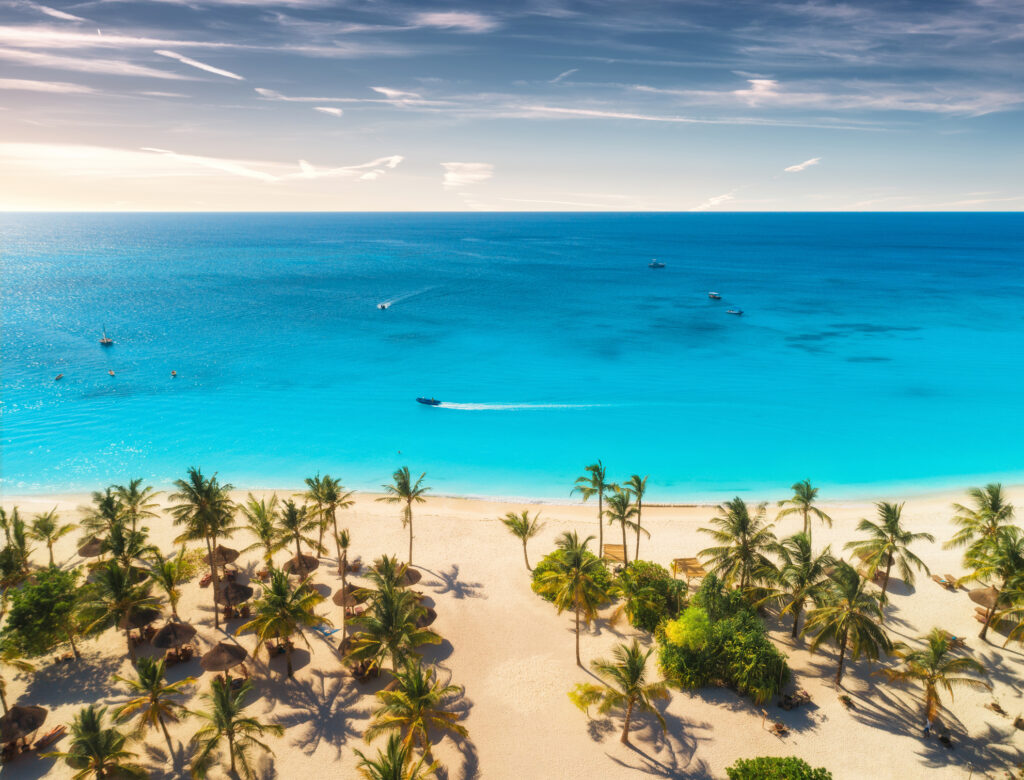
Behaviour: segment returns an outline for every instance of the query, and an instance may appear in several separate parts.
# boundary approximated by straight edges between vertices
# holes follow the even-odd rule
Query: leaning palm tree
[[[656,699],[668,699],[669,695],[665,682],[647,682],[647,662],[653,652],[653,647],[644,651],[634,637],[630,645],[618,644],[612,649],[613,661],[599,659],[592,662],[591,666],[602,682],[601,686],[590,683],[579,684],[568,694],[576,705],[589,714],[589,706],[598,705],[598,712],[604,716],[614,709],[624,709],[624,723],[620,741],[628,745],[633,715],[636,710],[654,715],[664,732],[668,728],[664,719],[652,702]]]
[[[187,677],[171,684],[165,680],[165,660],[143,657],[138,660],[135,679],[115,675],[114,679],[128,686],[132,697],[114,712],[115,719],[123,721],[138,717],[136,734],[141,737],[150,729],[160,727],[168,746],[168,756],[173,755],[173,745],[166,725],[167,721],[178,722],[186,707],[178,699],[185,694],[183,689],[195,683],[195,677]]]
[[[403,504],[402,515],[403,526],[407,526],[409,530],[409,550],[408,563],[411,567],[413,560],[413,519],[412,504],[425,502],[424,494],[432,488],[422,485],[425,475],[424,471],[413,484],[408,467],[402,467],[393,473],[393,483],[383,485],[386,494],[376,499],[381,502]]]
[[[166,558],[158,550],[154,550],[148,570],[152,582],[166,596],[175,620],[180,619],[176,608],[181,596],[181,586],[190,579],[190,568],[186,560],[184,549],[180,549],[174,557]]]
[[[780,565],[768,579],[768,595],[761,601],[773,601],[781,606],[781,614],[792,613],[793,620],[791,636],[797,638],[801,615],[807,603],[816,601],[828,581],[828,571],[837,564],[828,546],[818,556],[813,553],[809,539],[804,533],[798,533],[773,546],[772,551],[780,558]]]
[[[986,639],[987,631],[999,609],[1010,603],[1010,597],[1019,590],[1024,582],[1024,532],[1018,526],[1004,526],[992,539],[988,544],[969,549],[965,557],[965,564],[974,571],[960,581],[977,581],[991,584],[996,590],[996,598],[993,607],[988,610],[979,638]]]
[[[234,530],[233,517],[235,506],[229,495],[233,485],[219,483],[216,474],[208,478],[203,476],[200,469],[192,467],[188,470],[186,479],[176,481],[177,492],[170,494],[169,499],[179,502],[170,508],[175,524],[183,526],[185,530],[174,542],[181,543],[188,541],[205,541],[213,580],[212,597],[214,601],[214,626],[219,629],[219,610],[215,599],[219,590],[219,580],[217,568],[213,563],[213,552],[219,538],[228,538]]]
[[[580,624],[582,619],[588,624],[596,617],[598,608],[610,597],[597,577],[598,570],[604,568],[605,564],[586,549],[594,537],[589,536],[581,542],[575,532],[564,532],[557,541],[558,549],[553,559],[554,566],[540,575],[537,580],[537,588],[541,594],[551,596],[559,614],[566,610],[573,610],[575,618],[575,648],[577,665],[582,666],[580,655]]]
[[[441,637],[429,629],[417,627],[417,622],[426,611],[417,603],[415,594],[399,587],[387,587],[374,593],[368,611],[350,621],[353,628],[349,649],[345,659],[346,663],[366,661],[379,668],[386,657],[390,660],[392,670],[396,672],[410,659],[419,657],[415,648],[425,644],[440,644]]]
[[[866,534],[866,540],[848,542],[844,547],[851,550],[866,563],[872,578],[878,570],[884,571],[882,594],[884,600],[889,582],[891,570],[894,564],[905,582],[912,586],[914,582],[912,566],[929,573],[927,565],[915,554],[908,549],[910,544],[921,541],[935,542],[934,536],[927,532],[912,533],[901,526],[901,515],[904,504],[894,504],[880,501],[876,506],[880,523],[876,523],[864,518],[859,522],[857,530]]]
[[[27,532],[29,537],[46,545],[49,556],[49,565],[54,566],[53,544],[74,530],[76,526],[72,524],[61,524],[57,512],[57,508],[55,507],[47,512],[35,515]]]
[[[637,509],[632,500],[632,495],[630,491],[614,483],[610,488],[605,515],[610,525],[617,522],[620,526],[622,535],[624,564],[628,564],[628,547],[626,535],[627,526],[632,527],[636,526]]]
[[[430,733],[450,733],[463,737],[469,736],[467,730],[458,722],[462,715],[448,707],[452,700],[463,692],[457,685],[444,685],[436,681],[434,671],[424,667],[417,659],[408,663],[396,673],[394,685],[375,694],[381,705],[373,714],[373,720],[365,733],[365,740],[371,741],[381,734],[396,732],[402,735],[402,741],[405,746],[418,748],[427,760],[432,763]]]
[[[810,540],[812,536],[812,518],[817,518],[831,527],[832,523],[831,517],[814,505],[819,489],[812,486],[809,478],[792,484],[793,496],[777,503],[779,507],[784,507],[777,515],[777,520],[792,514],[799,514],[803,521],[803,532]]]
[[[523,510],[521,514],[509,512],[500,520],[512,534],[522,541],[524,560],[528,571],[533,571],[529,563],[527,551],[527,543],[543,529],[544,523],[540,521],[540,515],[539,511],[531,520],[528,510]]]
[[[956,514],[951,521],[960,528],[949,541],[944,544],[944,548],[967,547],[967,554],[976,557],[980,555],[982,548],[993,543],[1001,530],[1013,524],[1014,516],[1014,507],[1005,494],[1000,483],[991,483],[982,488],[972,488],[966,491],[974,506],[968,506],[958,503],[953,505]]]
[[[776,540],[771,530],[771,524],[765,522],[766,506],[759,504],[752,515],[748,506],[740,497],[718,506],[718,516],[709,521],[716,527],[698,529],[703,533],[710,535],[719,545],[701,550],[699,555],[708,557],[713,566],[713,572],[719,575],[728,584],[737,584],[743,590],[753,583],[758,572],[773,565],[764,553],[771,549]]]
[[[285,547],[288,541],[278,526],[278,498],[276,493],[271,495],[269,499],[263,498],[258,500],[249,492],[246,502],[240,506],[241,514],[245,521],[247,530],[256,538],[256,542],[243,549],[247,551],[260,548],[265,566],[269,567],[273,565],[273,555]]]
[[[0,672],[5,666],[9,666],[16,671],[26,673],[35,671],[35,666],[24,659],[21,651],[11,641],[0,641]],[[6,697],[6,678],[0,673],[0,705],[5,716],[8,711],[8,705]]]
[[[892,682],[910,683],[922,686],[924,712],[927,727],[931,727],[942,708],[939,688],[946,689],[952,700],[954,687],[964,687],[979,690],[991,689],[990,685],[976,677],[965,675],[985,675],[985,666],[971,657],[953,655],[948,633],[938,628],[934,628],[923,640],[927,642],[927,648],[911,651],[902,646],[893,653],[904,662],[901,668],[883,670],[883,674]]]
[[[634,560],[639,560],[639,554],[640,536],[642,532],[649,537],[649,532],[642,528],[641,521],[641,517],[643,505],[643,501],[646,491],[648,476],[641,477],[634,473],[625,484],[624,487],[631,492],[635,500],[636,514],[635,528],[636,530],[636,544]]]
[[[341,567],[342,548],[337,544],[340,538],[337,520],[337,510],[351,508],[354,504],[353,496],[355,491],[346,491],[340,480],[325,474],[321,479],[321,499],[323,503],[323,509],[327,523],[332,529],[336,543],[336,548],[339,564],[339,574],[342,574]]]
[[[128,738],[114,727],[104,728],[103,721],[107,708],[98,708],[90,704],[76,714],[71,725],[71,743],[67,752],[49,752],[42,756],[63,759],[68,766],[77,771],[71,776],[76,780],[88,778],[137,777],[142,778],[150,776],[145,769],[131,762],[136,754],[124,748]]]
[[[585,467],[586,474],[577,478],[571,492],[580,494],[584,503],[592,497],[596,496],[598,500],[598,524],[599,528],[598,543],[598,555],[603,552],[603,530],[604,514],[603,503],[609,485],[606,481],[606,471],[600,459],[595,463]]]
[[[865,591],[866,580],[848,563],[841,561],[836,564],[829,583],[819,596],[815,607],[808,614],[803,633],[814,635],[809,649],[815,653],[825,641],[835,644],[839,652],[837,672],[835,678],[836,684],[841,685],[847,650],[854,661],[861,656],[876,660],[883,651],[888,652],[893,645],[882,626],[883,616],[879,598]]]
[[[264,588],[262,596],[253,603],[253,618],[236,629],[236,635],[252,629],[257,636],[257,650],[274,638],[284,644],[286,657],[286,673],[289,678],[294,676],[291,656],[292,646],[291,638],[297,634],[309,646],[308,641],[300,629],[321,624],[331,625],[329,620],[316,614],[314,608],[324,600],[324,596],[310,586],[308,577],[296,586],[292,586],[286,573],[272,568],[269,581]]]
[[[137,529],[139,520],[159,516],[154,510],[158,505],[153,499],[160,493],[150,486],[142,486],[143,480],[139,478],[129,480],[128,485],[119,485],[114,488],[124,515],[129,521],[133,530]]]
[[[297,505],[292,499],[288,499],[283,502],[282,508],[277,517],[279,530],[283,538],[289,543],[294,542],[296,551],[297,559],[302,559],[301,543],[304,542],[318,553],[323,553],[323,547],[310,534],[318,528],[318,522],[315,516],[310,514],[306,505]]]
[[[391,734],[384,751],[378,750],[377,757],[373,759],[368,758],[359,750],[352,751],[360,760],[357,766],[364,780],[427,780],[435,776],[440,766],[438,762],[428,764],[425,757],[415,758],[413,750],[404,744],[399,734]]]
[[[313,505],[308,513],[317,521],[317,528],[319,532],[319,542],[322,546],[323,538],[328,522],[324,508],[325,504],[323,496],[324,492],[323,480],[318,472],[314,477],[309,477],[304,480],[308,488],[304,493],[295,494]]]
[[[226,741],[231,774],[237,777],[239,770],[246,779],[255,777],[252,755],[253,749],[272,754],[272,750],[260,738],[267,734],[279,736],[285,732],[281,725],[263,723],[254,717],[244,715],[246,697],[252,689],[252,684],[246,679],[236,691],[223,678],[217,677],[211,683],[210,691],[201,696],[209,708],[204,711],[197,711],[190,713],[206,722],[191,738],[197,748],[191,766],[192,776],[201,780],[207,777],[209,770],[214,764],[217,751],[221,744]]]
[[[113,627],[123,627],[129,656],[135,662],[135,650],[130,636],[133,618],[159,612],[160,602],[151,592],[152,583],[147,580],[139,582],[135,570],[119,565],[116,561],[108,561],[106,565],[96,570],[93,583],[83,591],[83,600],[80,606],[80,615],[87,634]]]

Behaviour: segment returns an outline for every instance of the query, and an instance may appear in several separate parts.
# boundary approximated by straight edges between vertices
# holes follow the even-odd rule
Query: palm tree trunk
[[[81,656],[79,651],[74,640],[74,635],[69,631],[67,635],[75,660],[79,660]]]
[[[639,549],[641,530],[641,523],[642,501],[638,498],[637,507],[637,516],[636,543],[634,560],[639,560]]]
[[[575,643],[576,659],[577,665],[581,667],[583,666],[581,661],[580,652],[580,611],[578,606],[575,611],[575,629],[576,639]]]
[[[286,672],[288,678],[293,678],[294,674],[291,655],[291,646],[290,642],[287,638],[285,641],[286,659]]]
[[[623,550],[624,565],[628,565],[628,545],[626,533],[625,518],[620,523],[622,532]]]
[[[6,715],[8,714],[8,707],[4,687],[1,683],[0,686],[0,706],[2,706],[3,714]]]
[[[410,502],[407,506],[407,514],[409,530],[409,546],[408,565],[412,567],[413,561],[413,516]]]
[[[296,533],[295,537],[297,553],[297,562],[301,563],[301,553],[300,538],[298,533]]]
[[[631,697],[627,705],[625,716],[623,731],[621,737],[621,743],[628,745],[629,743],[629,735],[631,723],[631,718],[634,706],[633,700]]]
[[[344,576],[347,565],[347,561],[343,562],[342,559],[342,553],[340,545],[340,540],[337,528],[336,517],[332,516],[332,523],[334,535],[336,543],[336,550],[339,569],[338,574]]]
[[[322,546],[323,536],[325,529],[325,522],[324,512],[323,508],[318,506],[318,515],[320,515],[320,522],[318,523],[319,529],[319,536],[318,543],[321,548]]]
[[[598,557],[603,557],[603,487],[599,491],[599,538]]]
[[[54,559],[52,541],[48,541],[47,543],[49,555],[49,564],[51,568],[54,566]]]
[[[889,582],[891,569],[893,562],[893,556],[889,553],[887,560],[887,567],[886,567],[881,597],[884,600]]]
[[[527,549],[527,542],[524,538],[523,543],[524,561],[528,571],[532,572],[532,568],[531,568],[528,560]]]
[[[979,638],[986,641],[987,631],[988,629],[995,611],[994,605],[987,613],[980,633],[979,634]]]
[[[219,607],[216,598],[217,592],[219,585],[217,570],[213,556],[213,547],[210,536],[207,535],[206,540],[208,551],[208,560],[211,566],[212,578],[212,592],[214,604],[214,615],[215,629],[219,629]]]
[[[845,653],[847,641],[847,632],[844,631],[839,649],[839,661],[835,681],[837,686],[841,685],[841,681],[844,671]]]
[[[791,637],[795,639],[798,634],[798,627],[800,615],[801,610],[798,608],[794,608],[793,613],[793,622],[791,634]]]
[[[804,532],[810,542],[811,538],[811,534],[810,519],[809,511],[805,508],[802,513],[803,517]]]
[[[131,639],[131,627],[126,628],[126,641],[129,657],[132,663],[134,664],[136,660],[136,656],[135,652],[134,645]]]
[[[234,742],[233,735],[229,730],[226,735],[228,741],[229,749],[230,768],[232,776],[237,776],[237,772],[236,768],[235,759]]]

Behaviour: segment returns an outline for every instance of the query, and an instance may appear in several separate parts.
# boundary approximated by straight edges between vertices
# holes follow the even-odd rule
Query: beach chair
[[[327,639],[341,629],[335,628],[330,628],[323,624],[319,624],[313,627],[313,630],[324,638]]]
[[[623,564],[626,562],[625,549],[623,545],[604,544],[602,556],[605,560]]]
[[[684,558],[677,558],[672,561],[672,570],[673,576],[677,576],[681,573],[688,582],[693,579],[702,579],[708,574],[697,558],[689,557]]]
[[[954,590],[958,590],[958,581],[956,577],[950,574],[944,574],[942,577],[950,583],[950,588]]]
[[[949,590],[956,590],[956,584],[954,580],[950,580],[945,576],[941,576],[935,573],[932,577],[933,581]]]
[[[351,618],[358,617],[367,611],[369,605],[365,604],[358,604],[353,607],[346,608],[345,612],[346,618]]]
[[[64,725],[58,725],[37,740],[33,746],[33,750],[38,751],[42,750],[57,742],[65,736],[68,728]]]

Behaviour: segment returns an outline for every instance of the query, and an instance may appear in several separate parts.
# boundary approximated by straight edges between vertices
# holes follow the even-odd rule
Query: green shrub
[[[688,650],[701,650],[707,645],[711,638],[712,624],[705,609],[697,606],[691,606],[676,620],[668,622],[665,628],[665,632],[667,640]]]
[[[685,603],[686,591],[686,583],[673,578],[665,568],[656,563],[645,561],[634,561],[620,571],[615,580],[617,591],[626,601],[625,610],[633,627],[653,632],[664,619],[675,617]]]
[[[832,780],[832,774],[824,768],[813,768],[802,759],[795,757],[760,757],[752,759],[740,759],[725,770],[729,780]]]
[[[532,590],[550,603],[554,601],[553,595],[540,593],[538,589],[538,582],[541,575],[546,572],[555,569],[557,558],[561,551],[555,550],[548,554],[536,565],[532,574]],[[594,578],[605,593],[610,589],[612,582],[612,575],[608,570],[606,564],[602,561]],[[587,550],[584,554],[585,558],[590,560],[598,557]]]
[[[27,656],[38,656],[52,651],[59,645],[70,640],[78,632],[74,614],[77,598],[80,593],[77,570],[63,571],[54,566],[36,573],[33,579],[11,592],[11,600],[6,625],[2,634],[4,642],[11,645]]]

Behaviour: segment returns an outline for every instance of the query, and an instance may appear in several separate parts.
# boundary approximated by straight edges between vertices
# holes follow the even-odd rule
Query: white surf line
[[[400,302],[429,291],[436,288],[436,284],[425,288],[401,295],[391,299],[380,302],[377,304],[378,308],[388,308],[396,303]]]

